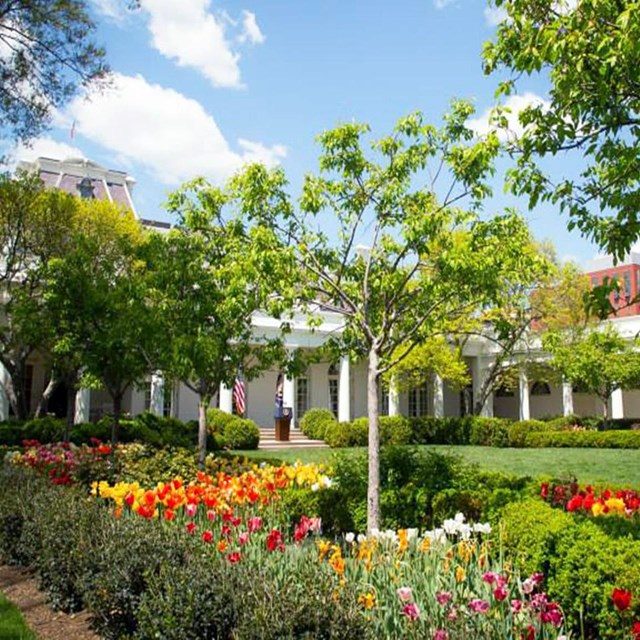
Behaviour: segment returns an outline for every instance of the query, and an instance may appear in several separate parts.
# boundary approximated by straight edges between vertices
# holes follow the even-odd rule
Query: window
[[[173,389],[171,384],[165,382],[163,392],[164,396],[163,401],[163,417],[170,417],[171,415],[173,396]]]
[[[339,375],[338,370],[335,364],[331,364],[328,371],[329,406],[330,409],[336,418],[338,417],[339,403]]]
[[[504,386],[500,386],[496,391],[495,393],[495,397],[500,398],[507,398],[514,397],[515,393],[512,389],[509,389]]]
[[[408,396],[408,411],[410,417],[416,417],[428,415],[428,385],[425,384],[417,388],[410,390]]]
[[[296,396],[295,417],[298,423],[308,410],[309,406],[309,387],[308,378],[304,377],[296,378]]]
[[[536,381],[533,384],[530,391],[531,395],[535,396],[550,395],[551,391],[549,385],[545,382]]]
[[[631,297],[631,277],[629,271],[625,271],[623,275],[624,289],[624,295],[627,301],[629,301]]]
[[[591,283],[593,287],[594,287],[598,286],[599,282],[599,280],[597,276],[592,276],[591,279]]]
[[[378,409],[379,415],[384,416],[389,416],[389,389],[378,380]]]

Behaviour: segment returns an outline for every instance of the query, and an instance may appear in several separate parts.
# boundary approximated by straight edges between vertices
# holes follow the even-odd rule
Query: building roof
[[[74,195],[108,200],[121,204],[131,210],[138,219],[131,193],[135,180],[125,172],[104,168],[96,163],[83,158],[69,158],[62,160],[40,157],[31,162],[21,161],[17,167],[32,172],[37,172],[47,187],[58,188]]]

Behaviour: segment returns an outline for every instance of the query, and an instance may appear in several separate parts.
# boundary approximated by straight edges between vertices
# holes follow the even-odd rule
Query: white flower
[[[355,534],[353,532],[349,532],[345,534],[345,539],[347,543],[351,544],[354,542],[355,538]]]
[[[446,519],[443,523],[443,528],[447,535],[454,535],[458,533],[459,529],[459,524],[456,520],[452,519]]]
[[[360,544],[361,544],[366,541],[366,536],[363,534],[358,534],[357,538],[357,542]]]
[[[201,287],[200,286],[198,283],[194,283],[192,286],[192,290],[195,292],[199,291]]]
[[[329,488],[332,486],[333,482],[328,476],[323,476],[321,480],[322,486],[325,488]]]
[[[458,532],[463,540],[468,540],[471,536],[471,527],[470,525],[465,523],[460,526]]]
[[[473,531],[477,533],[488,534],[490,534],[492,529],[490,524],[488,523],[477,523],[473,525]]]
[[[418,537],[419,530],[416,528],[410,528],[408,529],[407,530],[407,537],[409,541]]]
[[[313,483],[311,487],[311,490],[314,491],[314,492],[319,490],[320,488],[319,484],[317,483]]]
[[[459,512],[454,516],[454,520],[459,523],[461,524],[465,522],[465,515],[460,512]]]

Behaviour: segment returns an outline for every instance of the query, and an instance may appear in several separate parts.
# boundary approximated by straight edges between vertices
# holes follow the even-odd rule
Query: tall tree
[[[279,244],[274,233],[264,226],[248,226],[224,209],[229,201],[223,190],[212,186],[202,179],[196,179],[169,196],[167,209],[178,218],[179,225],[166,235],[155,237],[155,267],[152,278],[153,299],[158,318],[163,322],[164,350],[160,365],[175,378],[183,381],[199,397],[199,460],[202,465],[206,454],[206,411],[222,382],[230,387],[241,370],[244,380],[250,380],[284,356],[282,335],[257,336],[251,321],[255,312],[264,311],[279,317],[290,308],[292,284],[295,280],[290,251]]]
[[[307,176],[296,208],[287,194],[283,170],[268,171],[260,165],[249,166],[235,180],[235,192],[244,214],[279,233],[283,243],[293,246],[306,284],[304,295],[332,304],[344,316],[344,331],[334,338],[342,352],[364,358],[368,363],[367,381],[369,433],[368,529],[379,527],[379,451],[378,384],[380,376],[412,352],[415,346],[434,336],[447,334],[450,324],[494,299],[506,274],[520,268],[527,255],[522,249],[530,240],[526,225],[513,213],[482,222],[473,211],[489,191],[486,181],[499,148],[497,137],[475,142],[466,122],[472,111],[469,103],[455,103],[440,129],[424,123],[421,114],[413,114],[399,121],[392,134],[370,143],[372,152],[365,151],[369,126],[353,122],[321,134],[320,174]],[[440,195],[436,189],[439,177],[446,185]],[[336,229],[336,239],[329,239],[328,229]],[[471,212],[458,208],[466,200]]]
[[[0,0],[0,116],[2,136],[5,140],[25,142],[39,134],[48,124],[54,111],[64,105],[76,92],[80,86],[103,80],[106,76],[105,51],[93,41],[95,26],[89,14],[86,0]]]
[[[64,192],[44,190],[40,179],[36,176],[19,173],[14,177],[0,175],[0,245],[3,249],[0,264],[0,284],[2,291],[0,306],[3,321],[0,327],[0,361],[10,375],[4,387],[16,417],[24,419],[29,412],[25,384],[27,360],[36,349],[45,349],[49,335],[47,315],[41,313],[44,290],[44,272],[50,261],[66,253],[71,245],[71,233],[77,211],[77,200]]]
[[[499,85],[498,95],[515,92],[527,76],[542,74],[550,81],[549,102],[529,107],[520,113],[520,120],[526,127],[524,135],[511,146],[517,162],[509,176],[512,192],[527,195],[532,206],[541,200],[556,204],[569,215],[569,229],[576,227],[610,253],[621,259],[640,235],[640,154],[640,78],[637,71],[640,66],[640,6],[632,0],[577,0],[494,0],[494,4],[505,11],[505,19],[498,28],[495,40],[484,45],[484,65],[486,73],[510,73],[511,77]],[[553,176],[545,170],[542,159],[566,152],[583,161],[580,175],[576,180],[556,169]]]
[[[46,309],[55,332],[51,350],[54,366],[72,376],[81,369],[84,384],[104,387],[112,398],[114,416],[111,440],[117,441],[124,394],[134,385],[151,372],[154,344],[158,340],[152,315],[147,304],[145,238],[143,231],[131,212],[105,200],[82,200],[73,235],[73,244],[64,256],[50,262],[47,272]]]

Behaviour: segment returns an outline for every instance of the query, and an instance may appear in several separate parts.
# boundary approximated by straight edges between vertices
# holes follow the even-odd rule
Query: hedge
[[[628,589],[634,594],[640,593],[640,541],[607,535],[595,523],[555,509],[537,499],[510,504],[502,510],[502,539],[506,553],[513,553],[517,563],[524,572],[541,571],[547,578],[546,587],[550,597],[560,603],[575,637],[610,640],[630,637],[629,624],[625,624],[611,602],[611,594],[614,588]],[[640,601],[634,597],[629,615],[630,620],[640,617]]]
[[[52,486],[41,479],[16,468],[0,472],[0,561],[29,566],[37,572],[48,599],[55,608],[73,612],[83,607],[91,613],[93,625],[104,640],[163,638],[167,640],[210,639],[233,640],[297,638],[371,639],[371,633],[361,610],[335,600],[335,581],[319,562],[299,562],[290,568],[294,578],[283,582],[277,563],[243,562],[232,566],[222,554],[204,553],[180,527],[165,527],[155,519],[129,518],[116,519],[107,506],[73,488]]]
[[[524,446],[535,448],[547,447],[562,448],[607,448],[636,449],[640,448],[640,431],[541,431],[527,434],[524,439]]]

